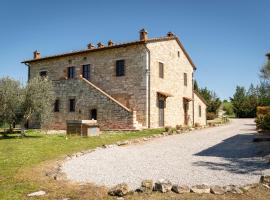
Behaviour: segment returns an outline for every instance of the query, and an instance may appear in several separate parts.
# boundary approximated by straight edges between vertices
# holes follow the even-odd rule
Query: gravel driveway
[[[140,186],[141,181],[145,179],[151,179],[155,180],[162,179],[167,179],[174,183],[192,185],[204,183],[210,185],[225,185],[232,184],[241,185],[249,183],[258,182],[259,178],[262,173],[269,172],[270,165],[260,157],[265,155],[270,152],[269,144],[252,142],[255,131],[254,119],[234,119],[229,125],[218,127],[199,130],[184,134],[165,137],[155,139],[142,144],[136,144],[125,146],[102,149],[93,152],[70,160],[64,163],[62,170],[66,173],[68,178],[74,181],[83,182],[89,182],[110,187],[123,182],[127,183],[134,189]]]

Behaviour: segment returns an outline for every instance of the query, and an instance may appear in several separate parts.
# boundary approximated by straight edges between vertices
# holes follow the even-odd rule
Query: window
[[[69,102],[69,111],[71,112],[75,112],[75,99],[70,99]]]
[[[184,86],[187,86],[187,73],[184,73]]]
[[[82,68],[82,74],[83,78],[88,79],[86,80],[90,80],[90,64],[86,64],[88,65],[83,65]]]
[[[178,56],[180,59],[180,51],[178,51]]]
[[[201,117],[201,105],[199,105],[199,117]]]
[[[68,78],[70,79],[75,78],[75,67],[68,67]]]
[[[160,78],[164,78],[164,64],[160,62],[159,63],[159,76]]]
[[[97,109],[92,109],[90,112],[90,119],[93,120],[91,119],[97,120]]]
[[[40,71],[39,75],[43,78],[43,77],[47,77],[47,71],[43,70],[44,71]]]
[[[56,99],[54,103],[54,112],[59,112],[60,109],[59,108],[60,103],[59,99]]]
[[[116,76],[124,76],[125,74],[125,60],[117,60],[116,63]]]

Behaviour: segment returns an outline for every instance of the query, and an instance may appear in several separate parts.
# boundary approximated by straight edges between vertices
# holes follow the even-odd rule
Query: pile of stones
[[[206,194],[211,193],[217,195],[222,195],[226,193],[241,194],[242,194],[252,188],[258,187],[259,183],[245,185],[240,187],[235,185],[220,186],[216,185],[214,186],[210,186],[203,184],[199,185],[195,185],[190,187],[186,185],[177,185],[173,184],[168,180],[167,180],[162,179],[156,182],[152,180],[146,180],[142,181],[141,186],[135,190],[131,190],[127,183],[123,183],[119,184],[109,190],[108,193],[109,195],[114,196],[122,197],[126,195],[131,194],[135,192],[142,193],[149,193],[154,191],[164,193],[172,191],[172,192],[180,194],[189,193]],[[270,189],[270,176],[261,176],[260,183],[267,188]]]

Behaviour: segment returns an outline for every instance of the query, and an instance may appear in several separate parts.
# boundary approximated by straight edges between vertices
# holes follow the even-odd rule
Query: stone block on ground
[[[270,175],[263,175],[262,177],[261,175],[260,182],[261,183],[270,185]]]
[[[196,185],[191,187],[191,192],[201,194],[206,193],[210,193],[210,187],[206,185],[202,184],[203,185]]]
[[[172,188],[172,184],[171,182],[167,180],[162,179],[157,182],[155,184],[154,190],[156,191],[163,192],[161,193],[169,192]]]
[[[143,180],[141,184],[141,187],[146,188],[144,189],[152,190],[154,185],[153,182],[154,181],[149,179],[147,180]]]
[[[39,190],[41,191],[34,192],[27,195],[28,197],[41,196],[45,195],[47,193],[45,191]]]
[[[226,192],[224,188],[219,186],[214,186],[210,188],[210,192],[213,194],[221,195],[225,193]]]
[[[189,193],[190,192],[190,188],[186,185],[173,185],[172,187],[172,191],[176,193],[182,194],[185,193]]]
[[[129,186],[125,183],[121,183],[123,184],[119,184],[109,190],[108,193],[109,195],[114,196],[122,197],[128,194],[128,192],[130,192]]]

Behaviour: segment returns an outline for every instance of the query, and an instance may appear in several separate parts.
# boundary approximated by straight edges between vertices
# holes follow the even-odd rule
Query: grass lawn
[[[114,143],[117,141],[148,136],[161,133],[163,130],[158,129],[154,130],[137,131],[115,134],[105,134],[100,136],[84,138],[74,136],[68,139],[67,139],[62,135],[46,135],[32,131],[28,131],[26,137],[22,138],[12,135],[6,138],[0,137],[0,199],[26,199],[26,194],[42,188],[46,191],[50,185],[49,181],[45,180],[49,183],[40,182],[40,180],[33,179],[32,175],[36,176],[40,175],[33,173],[35,169],[42,165],[43,162],[57,159],[61,159],[61,156],[82,150],[94,148],[106,144]]]

